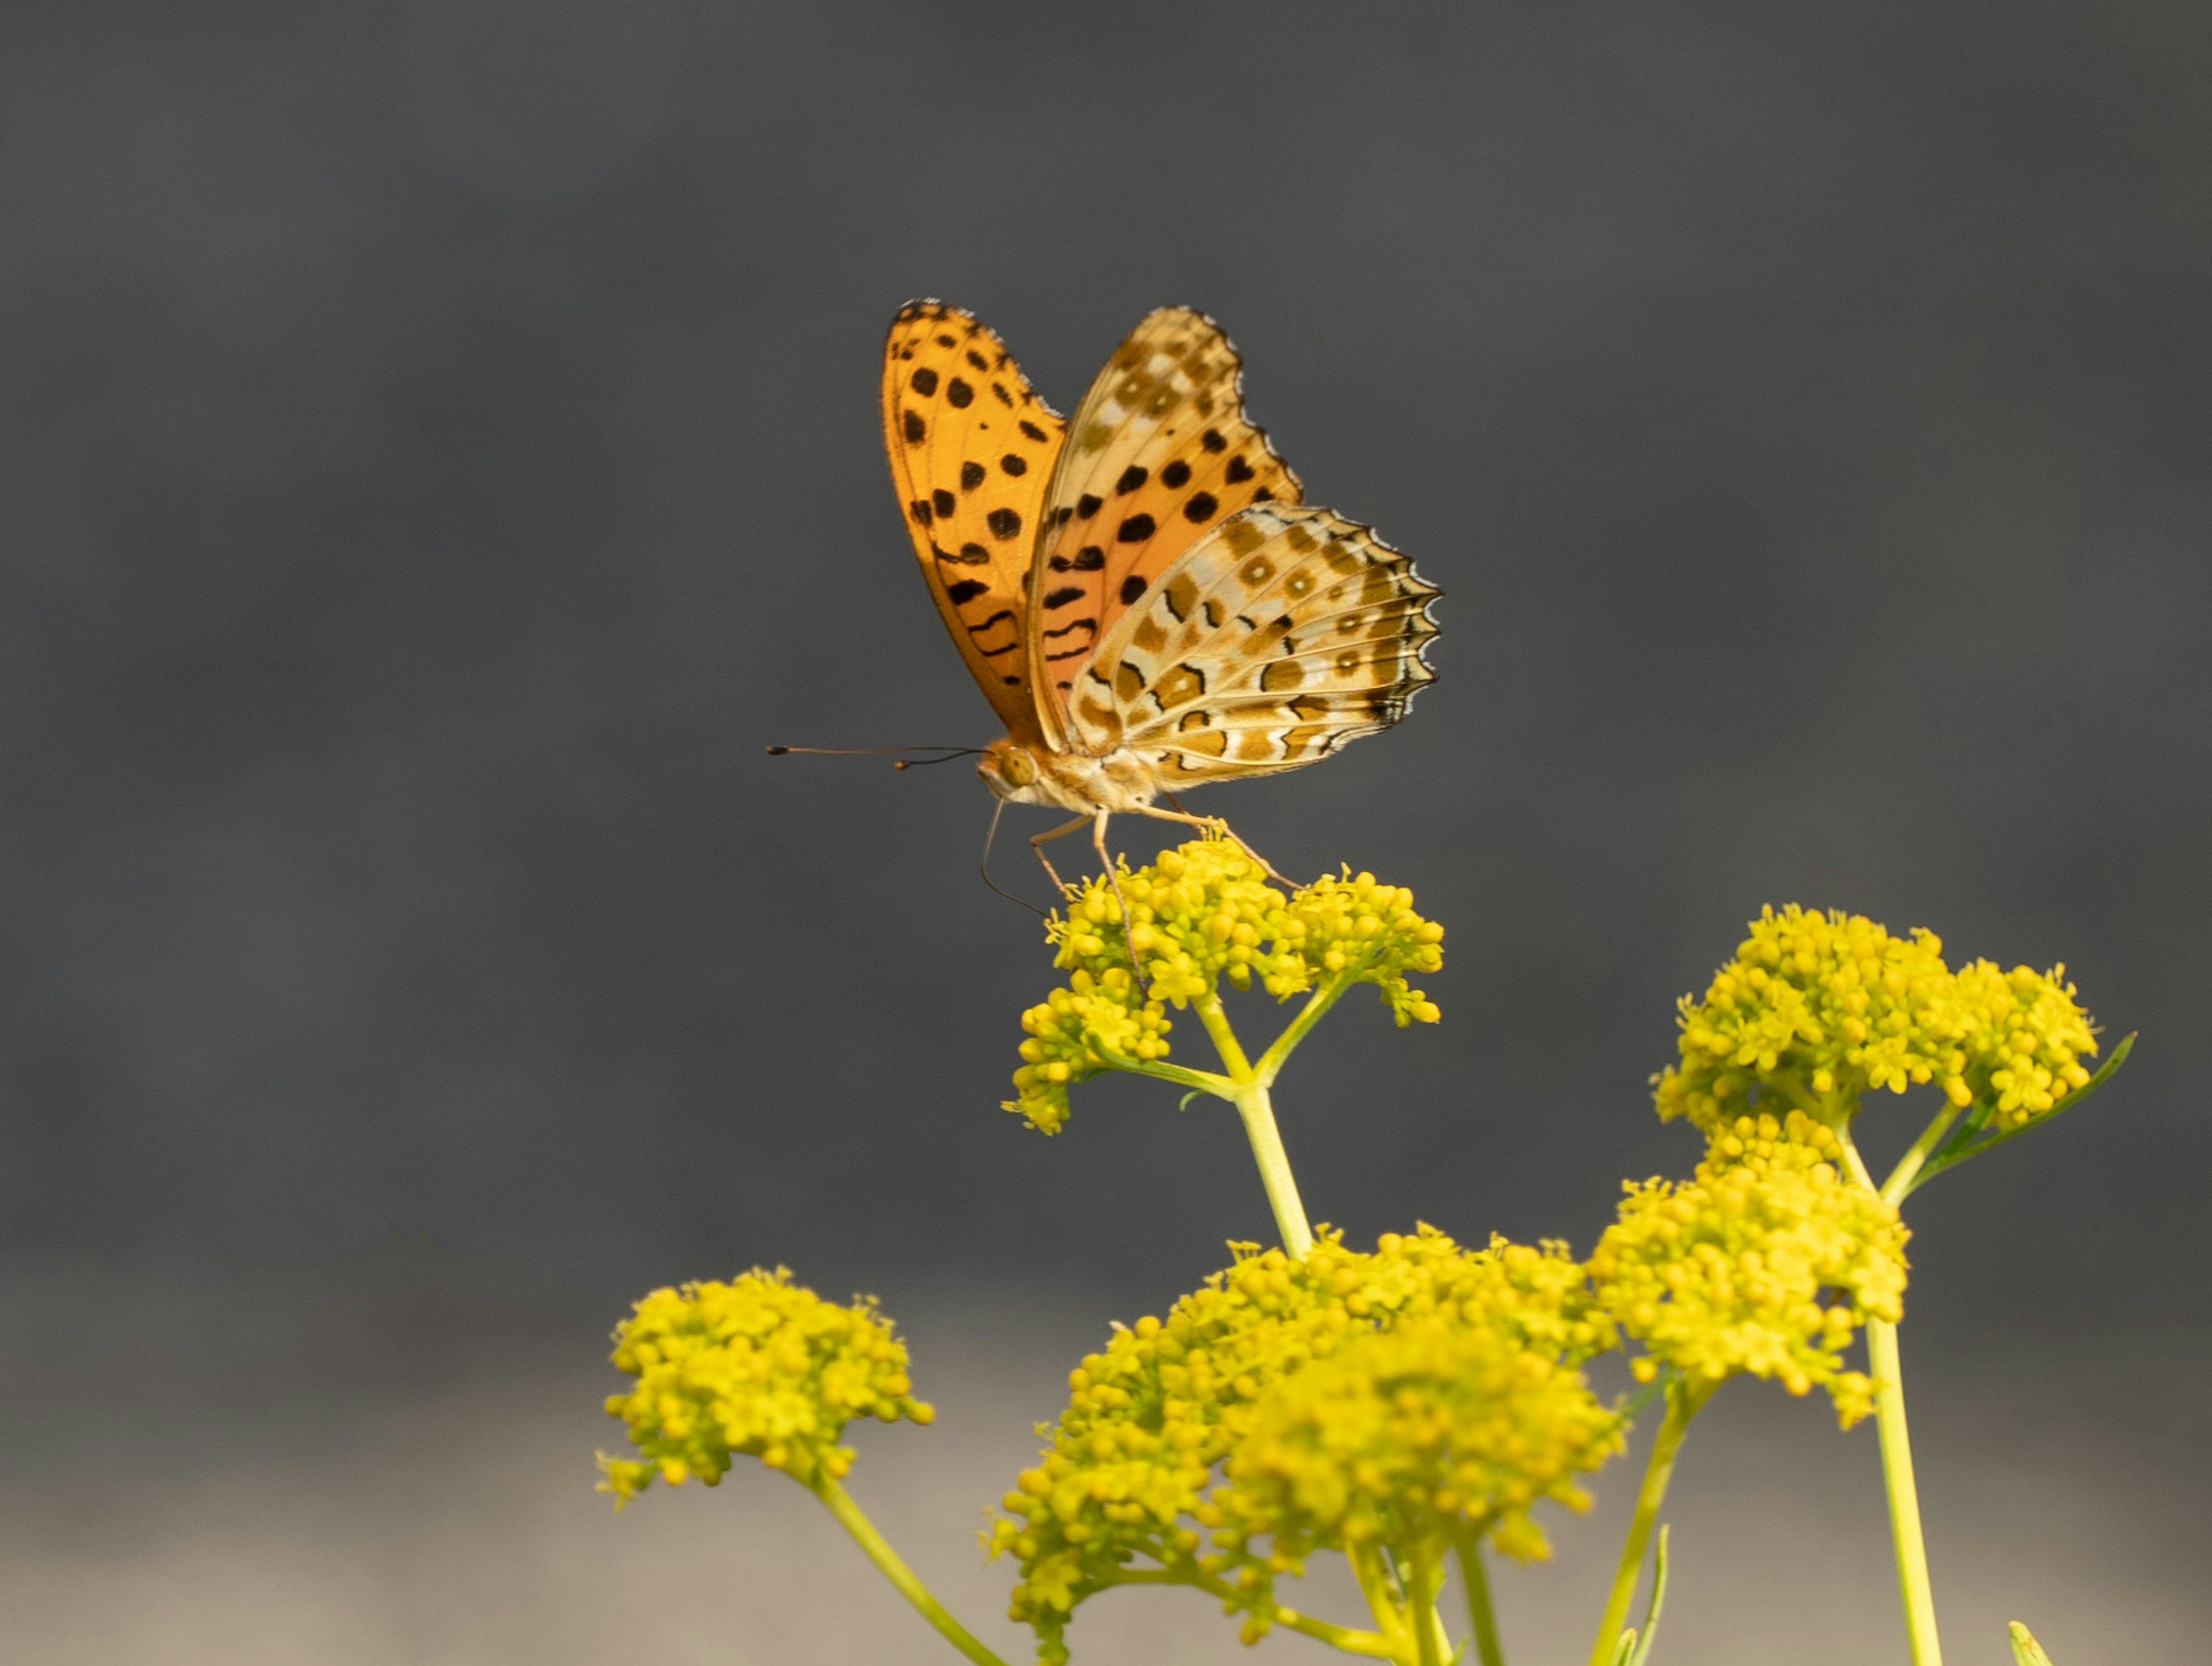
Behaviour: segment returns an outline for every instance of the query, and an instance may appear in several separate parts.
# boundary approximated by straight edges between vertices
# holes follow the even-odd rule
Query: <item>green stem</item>
[[[1351,986],[1355,968],[1348,968],[1325,981],[1309,999],[1304,1008],[1267,1050],[1255,1068],[1254,1075],[1263,1083],[1271,1084],[1291,1053],[1311,1029]]]
[[[1220,1056],[1232,1091],[1229,1095],[1241,1117],[1275,1219],[1285,1252],[1294,1259],[1303,1259],[1312,1248],[1313,1236],[1273,1116],[1267,1083],[1256,1075],[1230,1026],[1217,995],[1210,992],[1191,1003]]]
[[[1909,1440],[1896,1324],[1870,1318],[1866,1326],[1869,1368],[1876,1381],[1876,1417],[1903,1608],[1914,1666],[1941,1666],[1942,1657]]]
[[[1947,1103],[1945,1109],[1932,1119],[1917,1140],[1902,1157],[1878,1190],[1883,1200],[1895,1206],[1911,1188],[1911,1181],[1942,1142],[1964,1108]]]
[[[833,1476],[823,1472],[809,1487],[890,1581],[934,1629],[976,1666],[1006,1666],[1006,1663],[959,1624],[923,1585]]]
[[[1462,1539],[1456,1547],[1480,1666],[1504,1666],[1504,1657],[1498,1633],[1488,1581],[1479,1537]]]
[[[1376,1633],[1364,1632],[1321,1621],[1291,1609],[1276,1609],[1275,1624],[1324,1642],[1346,1653],[1395,1660],[1398,1653],[1387,1639]],[[1182,1584],[1203,1591],[1228,1603],[1237,1600],[1237,1593],[1224,1582],[1193,1569],[1165,1569],[1122,1572],[1114,1577],[1109,1584]]]
[[[1667,1396],[1668,1409],[1653,1445],[1620,1562],[1591,1656],[1592,1666],[1609,1666],[1615,1658],[1654,1524],[1689,1423],[1713,1391],[1711,1387],[1698,1390],[1686,1379],[1671,1384]]]
[[[1378,1633],[1390,1647],[1390,1659],[1406,1662],[1408,1642],[1407,1616],[1399,1605],[1393,1582],[1379,1548],[1371,1545],[1346,1547],[1345,1554],[1377,1625]]]
[[[1127,1057],[1102,1047],[1097,1050],[1107,1066],[1116,1070],[1152,1077],[1229,1100],[1233,1100],[1237,1084],[1218,1073],[1196,1070],[1161,1061],[1146,1061]]]
[[[1243,1121],[1276,1221],[1285,1252],[1293,1259],[1302,1259],[1312,1250],[1313,1236],[1273,1116],[1267,1088],[1255,1082],[1239,1087],[1234,1102]]]
[[[1254,1071],[1230,1025],[1217,994],[1211,991],[1193,999],[1192,1005],[1220,1057],[1228,1078],[1240,1086],[1254,1080]]]
[[[1414,1633],[1417,1666],[1443,1666],[1448,1644],[1440,1644],[1443,1628],[1435,1609],[1442,1583],[1441,1546],[1414,1553],[1405,1569],[1404,1592]]]
[[[1876,1417],[1902,1606],[1914,1666],[1941,1666],[1941,1651],[1910,1444],[1895,1324],[1869,1318],[1865,1327],[1869,1369],[1876,1382]],[[1846,1128],[1840,1137],[1848,1168],[1862,1184],[1881,1194]],[[1910,1190],[1914,1174],[1907,1171],[1902,1181],[1891,1176],[1901,1193]]]

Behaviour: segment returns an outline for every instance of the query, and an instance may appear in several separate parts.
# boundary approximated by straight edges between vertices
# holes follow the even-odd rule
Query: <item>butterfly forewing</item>
[[[1079,672],[1118,620],[1182,554],[1225,518],[1255,503],[1297,503],[1300,482],[1242,409],[1240,358],[1212,319],[1186,308],[1153,312],[1126,338],[1098,375],[1073,421],[1047,500],[1032,584],[1030,674],[1041,697],[1039,718],[1048,736],[1062,738],[1065,710]]]
[[[1015,740],[1033,744],[1045,741],[1030,689],[1024,585],[1042,518],[1042,506],[1061,448],[1066,423],[1038,398],[997,336],[964,312],[932,301],[915,301],[900,309],[886,340],[882,391],[884,427],[892,475],[915,551],[936,604],[974,677]]]
[[[1166,786],[1276,772],[1313,762],[1354,738],[1395,724],[1419,688],[1434,678],[1422,655],[1437,629],[1428,611],[1437,590],[1414,573],[1411,563],[1364,528],[1321,508],[1261,505],[1219,524],[1187,553],[1117,621],[1077,679],[1069,710],[1074,744],[1092,752],[1125,747],[1146,760]]]

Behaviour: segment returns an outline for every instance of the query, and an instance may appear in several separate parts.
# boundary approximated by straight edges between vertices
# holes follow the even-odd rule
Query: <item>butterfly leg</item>
[[[1217,833],[1231,841],[1273,880],[1293,891],[1301,888],[1297,882],[1280,874],[1262,857],[1231,829],[1224,819],[1217,817],[1201,817],[1185,813],[1164,810],[1151,806],[1144,806],[1137,812],[1149,817],[1178,822],[1207,832]]]
[[[1093,821],[1094,845],[1119,907],[1127,944],[1133,924],[1133,918],[1119,884],[1116,867],[1108,850],[1105,840],[1106,829],[1110,818],[1109,813],[1102,811],[1097,814]],[[1129,949],[1132,969],[1135,975],[1140,992],[1150,1000],[1149,984],[1132,943]]]
[[[1064,895],[1068,888],[1044,854],[1042,846],[1046,843],[1079,830],[1091,821],[1091,817],[1079,815],[1069,821],[1051,830],[1031,837],[1029,843],[1057,891]]]

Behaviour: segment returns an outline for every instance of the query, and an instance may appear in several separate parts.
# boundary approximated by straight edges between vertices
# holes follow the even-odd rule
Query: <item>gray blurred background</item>
[[[883,326],[915,294],[975,308],[1063,409],[1145,310],[1198,305],[1244,349],[1249,405],[1321,501],[1375,524],[1445,589],[1437,682],[1402,728],[1311,771],[1206,796],[1281,866],[1370,868],[1449,926],[1443,1025],[1401,1034],[1358,997],[1304,1051],[1279,1100],[1310,1209],[1362,1239],[1413,1222],[1591,1242],[1625,1175],[1686,1172],[1697,1142],[1649,1112],[1674,1016],[1764,901],[1839,906],[1942,933],[1953,956],[2067,966],[2109,1034],[2144,1033],[2135,1062],[2089,1108],[1918,1195],[1907,1341],[1936,1576],[1955,1661],[2000,1662],[2004,1618],[2034,1622],[2063,1666],[2203,1659],[2211,1143],[2203,1117],[2212,706],[2212,15],[2196,4],[752,5],[695,0],[421,0],[398,4],[15,3],[0,13],[0,1612],[9,1658],[66,1662],[827,1662],[946,1657],[794,1489],[755,1470],[611,1518],[589,1489],[607,1328],[646,1287],[782,1260],[827,1294],[877,1291],[907,1329],[940,1427],[869,1438],[855,1489],[994,1644],[1022,1651],[970,1536],[1109,1319],[1159,1309],[1269,1221],[1233,1119],[1148,1083],[1097,1083],[1051,1142],[1000,1112],[1022,1009],[1053,981],[1032,921],[974,875],[988,803],[966,769],[763,757],[763,743],[982,742],[995,732],[916,579],[881,459],[874,385]],[[1674,1660],[1899,1660],[1871,1433],[1743,1384],[1699,1426],[1679,1486]],[[1523,1661],[1578,1659],[1622,1512],[1618,1496],[1504,1595]],[[1208,1604],[1121,1594],[1078,1626],[1079,1659],[1241,1659]],[[1866,1142],[1887,1155],[1927,1107],[1881,1101]]]

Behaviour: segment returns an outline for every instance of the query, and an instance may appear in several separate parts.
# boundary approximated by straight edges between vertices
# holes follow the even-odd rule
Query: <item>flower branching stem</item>
[[[1911,1456],[1896,1324],[1870,1318],[1865,1328],[1869,1368],[1876,1383],[1875,1414],[1903,1613],[1913,1666],[1941,1666],[1942,1652]],[[1877,1185],[1846,1129],[1841,1138],[1842,1149],[1854,1178],[1892,1203],[1903,1196],[1955,1118],[1954,1111],[1941,1112],[1896,1166],[1886,1183]]]
[[[1689,1423],[1709,1399],[1717,1384],[1698,1388],[1688,1378],[1670,1378],[1664,1392],[1668,1409],[1654,1440],[1620,1559],[1590,1657],[1592,1666],[1611,1666],[1616,1657],[1655,1524]]]
[[[844,1527],[875,1566],[935,1630],[976,1666],[1007,1666],[1006,1663],[958,1622],[915,1576],[837,1481],[823,1472],[808,1486],[841,1525]]]

